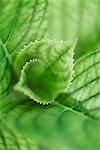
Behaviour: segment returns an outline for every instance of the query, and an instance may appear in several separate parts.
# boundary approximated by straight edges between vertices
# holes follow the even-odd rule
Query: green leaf
[[[44,34],[46,30],[47,25],[49,16],[49,4],[48,0],[37,0],[33,1],[27,0],[17,0],[19,1],[13,0],[4,0],[0,1],[0,98],[6,94],[13,83],[13,78],[15,81],[15,77],[11,77],[17,75],[14,75],[12,70],[13,60],[15,60],[15,57],[20,48],[27,44],[31,41],[36,39],[40,40]]]
[[[73,56],[74,52],[73,51],[76,44],[76,40],[64,42],[65,41],[47,40],[43,40],[41,41],[35,41],[34,43],[30,43],[30,44],[20,51],[16,58],[14,66],[16,73],[20,74],[20,70],[21,71],[21,75],[19,81],[15,87],[18,90],[23,92],[31,98],[38,102],[43,103],[48,103],[55,99],[60,93],[67,90],[70,84],[72,78],[73,70]],[[34,60],[35,58],[40,59],[38,60]]]
[[[8,53],[7,52],[6,46],[4,45],[1,39],[0,40],[0,100],[5,96],[7,96],[5,95],[9,92],[8,91],[11,87],[11,82],[13,81],[12,76],[12,68],[10,63],[8,62],[12,62],[9,60],[11,60]]]
[[[67,150],[65,149],[72,150],[96,150],[100,149],[100,123],[90,119],[84,115],[82,115],[82,114],[72,110],[67,107],[60,104],[55,104],[49,105],[45,107],[45,106],[35,104],[33,101],[27,99],[27,100],[20,99],[19,96],[14,93],[15,94],[11,97],[4,99],[0,106],[1,113],[0,132],[0,148],[3,149],[5,148],[17,150],[17,149],[24,150],[56,150],[56,149],[61,150]],[[12,97],[14,96],[15,98]]]
[[[100,46],[100,1],[98,0],[57,0],[57,3],[56,0],[52,0],[51,7],[52,7],[51,18],[48,29],[48,32],[47,37],[52,38],[50,39],[54,38],[63,40],[67,40],[73,38],[77,38],[79,39],[78,44],[76,50],[76,56],[79,56],[88,52],[99,48]]]
[[[6,43],[7,46],[10,54],[11,53],[17,51],[26,44],[28,44],[31,40],[33,41],[36,39],[40,40],[45,32],[46,30],[47,25],[49,16],[49,5],[48,0],[17,0],[19,1],[13,0],[3,0],[1,1],[0,2],[0,36],[2,39],[3,43]],[[15,55],[15,53],[14,53],[14,57]]]
[[[76,106],[76,108],[80,107],[84,107],[83,112],[92,116],[93,117],[97,117],[95,118],[100,119],[100,86],[100,50],[99,50],[88,54],[78,60],[75,65],[75,72],[74,77],[72,83],[72,85],[69,90],[69,95],[75,99],[80,102],[79,106]],[[82,111],[82,108],[80,108],[80,111]]]

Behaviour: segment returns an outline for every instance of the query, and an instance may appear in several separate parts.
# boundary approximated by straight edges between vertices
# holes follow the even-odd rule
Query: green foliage
[[[0,150],[57,150],[100,150],[100,80],[100,50],[96,50],[99,46],[99,38],[100,24],[99,17],[100,9],[99,0],[53,0],[29,0],[1,0],[0,3]],[[48,28],[47,34],[45,33]],[[78,41],[74,40],[78,38]]]

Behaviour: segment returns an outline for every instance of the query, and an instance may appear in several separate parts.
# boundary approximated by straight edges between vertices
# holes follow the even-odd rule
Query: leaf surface
[[[14,52],[14,57],[16,53],[15,52],[17,51],[26,44],[27,44],[31,41],[33,41],[36,39],[40,40],[45,32],[46,30],[47,25],[49,16],[49,7],[48,0],[26,0],[17,0],[19,1],[13,0],[2,0],[0,3],[0,15],[1,13],[0,20],[0,36],[2,39],[4,44],[5,42],[7,46],[10,54],[11,53]]]
[[[11,87],[11,82],[13,81],[12,74],[12,68],[10,63],[11,61],[9,60],[11,60],[8,53],[7,54],[7,49],[5,45],[3,43],[1,39],[0,40],[0,100],[5,96],[7,96],[5,95],[9,92],[8,91]]]
[[[90,53],[83,57],[78,60],[75,65],[75,71],[74,76],[72,81],[72,85],[69,90],[68,93],[72,98],[79,102],[75,109],[80,109],[81,112],[83,106],[83,112],[90,115],[90,116],[94,117],[98,119],[100,119],[100,115],[99,117],[100,111],[99,112],[100,106],[100,50],[98,50]]]
[[[100,127],[100,123],[90,119],[87,117],[70,109],[66,106],[59,104],[55,104],[49,105],[45,107],[45,106],[35,104],[34,102],[28,99],[27,100],[19,99],[18,94],[17,96],[15,92],[11,99],[11,97],[4,99],[4,101],[0,106],[1,113],[0,134],[1,141],[0,145],[2,149],[6,147],[11,149],[12,148],[23,150],[55,150],[56,148],[59,150],[67,150],[65,149],[74,150],[80,150],[99,149],[100,147],[100,133],[99,135]]]

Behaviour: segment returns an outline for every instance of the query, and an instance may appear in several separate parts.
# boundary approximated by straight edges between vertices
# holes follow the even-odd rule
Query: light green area
[[[52,6],[51,16],[48,29],[47,37],[51,38],[51,39],[53,38],[61,40],[68,40],[72,38],[78,38],[79,40],[77,46],[75,55],[78,57],[84,54],[93,50],[93,51],[100,48],[100,0],[51,0],[51,8]]]

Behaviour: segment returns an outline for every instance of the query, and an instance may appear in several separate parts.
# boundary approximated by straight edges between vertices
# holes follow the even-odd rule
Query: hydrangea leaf
[[[60,93],[67,90],[70,84],[72,78],[73,70],[73,62],[74,48],[76,44],[76,40],[69,41],[63,42],[65,41],[47,40],[43,40],[41,41],[36,41],[33,43],[31,43],[27,46],[21,51],[19,53],[15,61],[15,63],[14,67],[17,73],[18,71],[20,75],[20,71],[21,71],[21,75],[18,84],[16,85],[16,89],[19,90],[23,89],[22,91],[28,95],[30,97],[36,101],[42,103],[48,103],[55,99]],[[35,67],[38,70],[34,70],[34,67],[35,66],[34,61],[35,58],[39,59],[41,62],[39,66],[40,67]],[[39,98],[35,98],[32,93],[34,92]],[[38,71],[39,72],[38,76],[36,79],[36,75]],[[33,58],[33,61],[29,61],[32,60]],[[37,62],[36,60],[35,63]]]
[[[69,90],[68,94],[75,99],[80,102],[76,107],[78,110],[79,108],[77,107],[82,107],[80,108],[80,112],[83,106],[84,110],[83,108],[84,113],[85,113],[89,114],[93,116],[98,119],[100,119],[100,110],[99,112],[100,104],[100,50],[98,50],[93,52],[92,52],[85,56],[81,58],[76,62],[75,67],[75,73],[72,81],[72,85]]]

